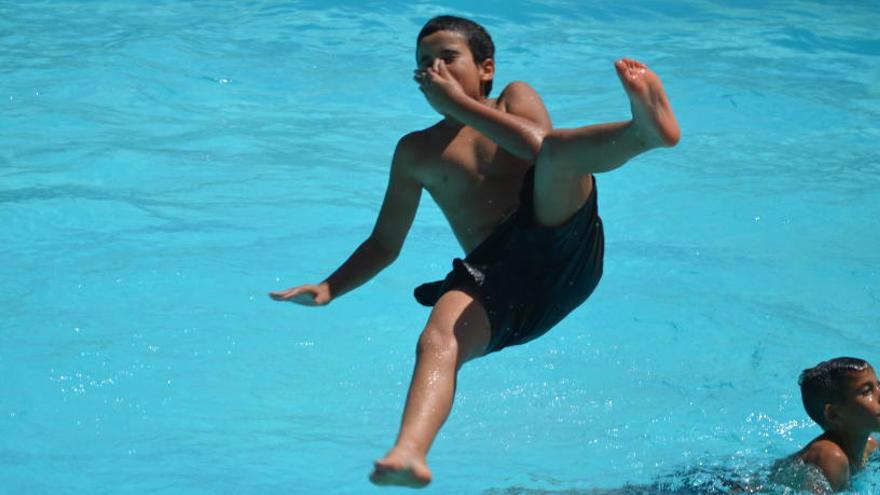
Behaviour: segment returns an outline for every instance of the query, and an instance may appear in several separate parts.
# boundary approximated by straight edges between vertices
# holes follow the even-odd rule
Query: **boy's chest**
[[[503,179],[512,174],[518,174],[521,167],[516,167],[518,160],[502,150],[493,142],[486,137],[470,128],[465,128],[450,140],[438,144],[423,157],[420,168],[422,183],[430,189],[466,189],[472,186],[497,179]]]

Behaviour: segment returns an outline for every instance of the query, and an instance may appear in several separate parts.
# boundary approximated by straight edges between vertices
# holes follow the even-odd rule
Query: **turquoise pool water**
[[[470,16],[487,25],[497,44],[498,86],[522,78],[541,92],[558,127],[627,118],[627,104],[610,64],[621,55],[642,59],[662,75],[685,134],[678,149],[652,152],[598,179],[607,238],[606,274],[594,297],[544,338],[470,364],[462,372],[456,405],[429,458],[437,481],[423,493],[454,494],[583,493],[658,483],[705,494],[718,477],[746,478],[794,450],[818,433],[801,408],[795,380],[800,370],[835,355],[854,355],[880,362],[880,40],[880,4],[864,1],[715,2],[711,1],[590,2],[224,2],[0,2],[0,488],[3,493],[379,493],[366,480],[371,460],[385,452],[395,436],[413,360],[414,343],[428,312],[412,300],[412,287],[443,275],[459,249],[435,205],[424,202],[400,260],[361,290],[319,309],[272,303],[267,291],[322,279],[368,234],[383,194],[391,151],[399,135],[437,120],[411,80],[415,34],[426,19],[441,12]],[[851,493],[880,493],[878,463],[856,479]]]

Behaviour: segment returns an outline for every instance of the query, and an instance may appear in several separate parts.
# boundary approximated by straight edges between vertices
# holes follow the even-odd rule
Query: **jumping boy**
[[[602,274],[604,236],[597,208],[594,174],[615,169],[642,152],[678,143],[679,129],[659,78],[642,63],[624,58],[614,65],[631,103],[632,120],[563,130],[551,130],[550,118],[540,96],[524,82],[510,83],[495,100],[488,98],[495,71],[493,42],[482,26],[460,17],[442,16],[430,20],[417,35],[415,80],[430,105],[444,118],[429,128],[408,134],[399,141],[392,160],[386,193],[372,233],[336,271],[318,285],[303,285],[269,294],[275,300],[321,306],[367,282],[397,258],[415,215],[422,191],[427,190],[444,214],[467,257],[454,260],[453,269],[443,281],[422,285],[415,291],[418,302],[434,307],[417,343],[416,362],[397,440],[385,457],[375,462],[370,478],[375,484],[419,487],[430,483],[432,475],[425,461],[430,446],[451,409],[458,370],[466,361],[540,337],[590,295]]]
[[[870,454],[878,448],[878,442],[869,435],[874,432],[880,432],[880,386],[874,368],[862,359],[841,357],[822,362],[802,372],[799,379],[803,404],[807,414],[825,431],[798,452],[775,467],[774,481],[816,493],[825,493],[829,490],[838,491],[848,486],[851,475],[864,467]],[[810,472],[797,468],[801,466],[812,467],[823,474],[824,480],[810,476]]]

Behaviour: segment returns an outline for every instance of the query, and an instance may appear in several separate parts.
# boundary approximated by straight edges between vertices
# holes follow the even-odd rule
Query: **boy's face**
[[[853,374],[844,387],[844,400],[841,404],[829,405],[832,409],[831,413],[833,418],[832,423],[836,423],[839,427],[851,431],[880,431],[880,384],[873,368],[869,367],[864,370]]]
[[[482,83],[491,81],[494,76],[494,62],[490,57],[477,65],[475,61],[467,40],[461,33],[455,31],[441,30],[424,37],[419,41],[416,54],[418,70],[423,71],[432,66],[438,58],[442,60],[453,77],[460,84],[467,95],[478,99],[482,97],[481,89]]]

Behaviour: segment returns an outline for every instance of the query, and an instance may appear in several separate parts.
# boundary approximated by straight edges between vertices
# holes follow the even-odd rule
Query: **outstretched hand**
[[[451,74],[442,59],[436,58],[432,66],[425,69],[416,69],[413,79],[419,84],[419,88],[425,96],[431,106],[439,113],[445,116],[450,114],[450,111],[468,97],[460,84]]]
[[[330,292],[329,288],[325,282],[317,285],[308,284],[280,291],[269,292],[269,295],[273,300],[285,302],[290,302],[307,306],[322,306],[328,304],[332,298]]]

